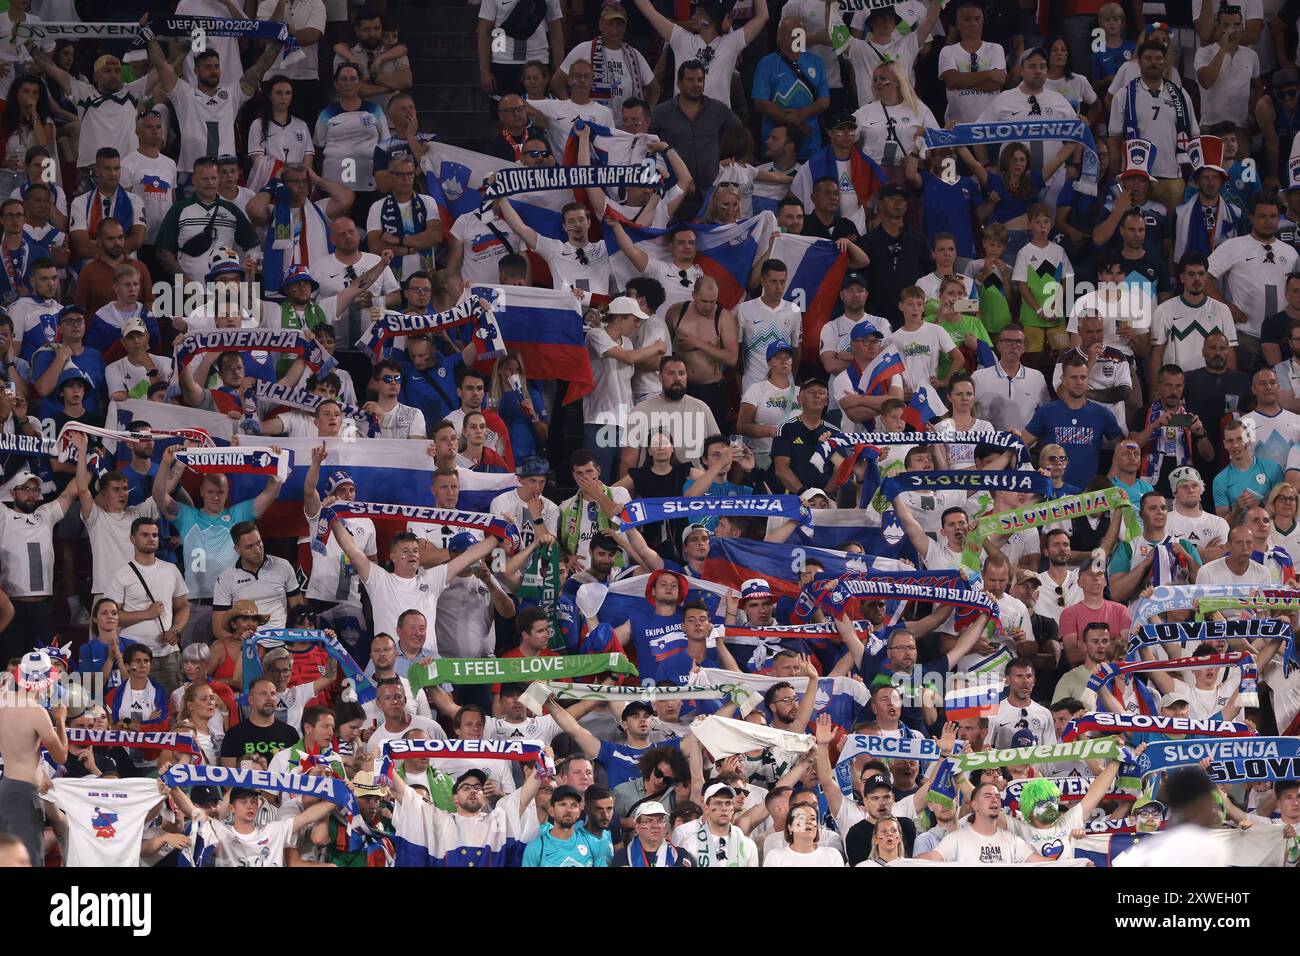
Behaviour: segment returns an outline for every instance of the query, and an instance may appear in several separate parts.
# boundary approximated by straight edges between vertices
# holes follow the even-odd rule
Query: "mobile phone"
[[[729,443],[732,448],[744,448],[744,438],[740,435],[731,435]]]
[[[954,311],[961,313],[978,313],[979,309],[979,304],[978,300],[971,298],[957,299],[953,304]]]
[[[5,382],[4,389],[7,395],[11,398],[16,397],[16,385],[12,382]]]
[[[1191,427],[1193,418],[1190,414],[1181,413],[1172,415],[1168,422],[1169,426],[1181,428]]]

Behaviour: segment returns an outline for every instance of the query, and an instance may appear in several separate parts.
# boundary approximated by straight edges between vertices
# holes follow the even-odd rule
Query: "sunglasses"
[[[1063,455],[1057,456],[1046,456],[1045,460],[1049,462],[1060,463],[1067,462],[1067,457]]]
[[[1278,95],[1282,97],[1287,97],[1287,98],[1295,96],[1300,89],[1296,88],[1289,88],[1285,89],[1281,89],[1277,90]]]
[[[551,152],[548,150],[529,150],[524,151],[524,155],[530,158],[545,158],[551,156]]]
[[[386,384],[400,384],[402,381],[402,374],[386,374],[381,377],[381,381]]]

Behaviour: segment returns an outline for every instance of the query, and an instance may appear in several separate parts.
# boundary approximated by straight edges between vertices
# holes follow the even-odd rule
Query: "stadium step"
[[[492,125],[489,111],[490,101],[478,87],[475,29],[478,17],[478,7],[464,2],[445,3],[422,0],[400,0],[393,10],[401,41],[408,47],[414,82],[412,91],[419,113],[421,130],[438,134],[442,142],[473,149],[480,148]]]

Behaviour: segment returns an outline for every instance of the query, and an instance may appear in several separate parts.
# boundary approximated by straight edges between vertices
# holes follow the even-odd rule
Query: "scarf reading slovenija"
[[[522,763],[537,763],[542,775],[554,775],[555,769],[542,742],[533,740],[418,739],[395,739],[384,742],[381,751],[380,777],[391,778],[393,774],[393,761],[409,759],[465,759],[504,760]]]
[[[1046,744],[1033,747],[998,749],[960,754],[952,758],[957,772],[968,773],[973,770],[1008,766],[1069,762],[1096,759],[1105,760],[1128,759],[1128,753],[1117,737],[1078,740],[1066,743]]]
[[[907,491],[940,490],[964,491],[995,490],[1029,493],[1045,497],[1050,493],[1050,478],[1038,472],[1006,470],[996,471],[971,470],[905,472],[883,480],[881,490],[886,500],[891,501],[899,494]]]
[[[225,329],[203,332],[190,332],[176,346],[176,369],[186,366],[199,354],[213,352],[246,352],[256,350],[298,355],[318,377],[327,374],[337,368],[337,361],[316,341],[295,329]]]
[[[1096,197],[1101,172],[1094,138],[1087,123],[1078,119],[1029,119],[958,124],[952,129],[925,129],[925,145],[929,149],[1020,142],[1062,141],[1081,144],[1085,149],[1081,177],[1075,183],[1075,191]]]
[[[1241,737],[1254,736],[1255,732],[1246,724],[1229,721],[1140,714],[1116,713],[1102,711],[1082,715],[1069,721],[1061,735],[1062,742],[1069,742],[1086,733],[1125,733],[1146,732],[1177,736],[1220,737]]]
[[[606,653],[512,658],[437,658],[426,664],[411,664],[407,675],[412,691],[417,692],[422,687],[446,683],[456,685],[480,685],[504,683],[521,683],[539,680],[585,676],[608,672],[638,677],[637,668],[622,653]]]
[[[281,483],[287,481],[293,462],[292,452],[285,450],[275,451],[268,448],[239,447],[181,449],[176,452],[176,460],[199,474],[249,474],[273,476]]]
[[[506,168],[499,171],[484,191],[481,210],[486,210],[495,199],[534,192],[555,190],[636,186],[645,187],[658,187],[662,178],[654,162],[648,160],[641,165],[612,165],[533,167]]]
[[[1200,739],[1151,743],[1135,761],[1142,777],[1163,771],[1186,766],[1198,765],[1208,759],[1207,772],[1213,782],[1227,784],[1256,781],[1290,780],[1300,778],[1300,737],[1249,737],[1237,739]]]
[[[172,766],[161,778],[168,787],[183,788],[198,786],[214,786],[228,788],[244,788],[320,798],[338,806],[348,813],[360,815],[359,807],[347,782],[327,775],[307,775],[294,772],[277,772],[211,765],[177,765]]]
[[[962,560],[964,567],[979,571],[981,546],[986,538],[993,534],[1008,535],[1018,531],[1038,528],[1045,525],[1106,512],[1117,512],[1124,524],[1124,536],[1126,540],[1140,536],[1142,528],[1132,510],[1127,494],[1123,489],[1114,487],[1046,501],[991,515],[981,519],[967,538]]]
[[[335,636],[322,630],[306,629],[262,629],[245,640],[243,646],[243,695],[247,695],[252,681],[262,675],[261,659],[257,652],[259,646],[278,646],[285,643],[319,643],[333,659],[337,661],[347,681],[352,683],[358,702],[364,704],[375,698],[376,690],[374,685]]]
[[[635,527],[680,518],[696,519],[707,516],[726,515],[774,517],[809,522],[809,512],[795,495],[747,495],[734,497],[691,497],[681,496],[640,499],[628,503],[619,515],[624,527]]]
[[[512,551],[519,547],[520,535],[515,525],[507,520],[487,513],[388,503],[342,502],[321,509],[318,519],[316,534],[312,542],[312,550],[324,554],[332,526],[336,521],[346,518],[368,518],[375,522],[405,525],[409,523],[442,525],[472,530],[500,539]]]
[[[379,319],[372,323],[355,345],[360,350],[370,353],[373,359],[381,359],[385,340],[391,338],[440,332],[450,328],[474,324],[473,340],[480,359],[496,358],[506,352],[505,343],[494,315],[477,296],[466,300],[443,312],[427,315],[385,311]]]
[[[1127,647],[1128,660],[1136,660],[1142,647],[1160,644],[1180,643],[1184,648],[1190,643],[1194,645],[1210,640],[1257,639],[1284,641],[1283,659],[1284,677],[1288,675],[1297,662],[1293,627],[1289,621],[1263,618],[1169,622],[1141,626],[1130,636]],[[1201,607],[1210,602],[1247,600],[1251,598],[1228,598],[1224,599],[1204,599]],[[1297,592],[1283,592],[1291,595]]]
[[[82,728],[67,728],[67,743],[78,746],[105,747],[116,746],[147,750],[165,750],[197,755],[201,753],[196,746],[192,735],[173,732],[149,732],[110,730],[98,730]]]
[[[201,35],[231,37],[239,39],[259,39],[279,42],[288,50],[297,49],[297,41],[285,22],[219,17],[167,16],[136,29],[132,49],[144,48],[149,41],[159,37],[191,39]]]
[[[323,396],[297,388],[291,388],[281,385],[258,380],[255,386],[255,396],[257,400],[272,405],[291,409],[314,415],[321,403],[328,400]],[[339,402],[340,408],[343,418],[354,422],[359,430],[364,430],[365,437],[371,438],[380,437],[380,426],[376,418],[353,405]]]
[[[1172,670],[1187,670],[1239,666],[1253,662],[1253,656],[1247,652],[1232,651],[1224,653],[1164,660],[1156,660],[1120,663],[1108,662],[1101,665],[1090,677],[1086,687],[1097,694],[1117,678],[1137,673]]]

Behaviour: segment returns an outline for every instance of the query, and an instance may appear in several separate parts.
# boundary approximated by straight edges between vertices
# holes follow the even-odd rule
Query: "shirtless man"
[[[17,679],[0,690],[0,755],[4,762],[4,777],[0,779],[0,832],[18,837],[26,847],[33,866],[43,866],[43,847],[44,815],[38,795],[40,779],[40,747],[45,746],[55,764],[63,764],[68,758],[67,738],[65,726],[66,707],[61,705],[46,709],[44,702],[53,691],[53,675],[49,656],[44,651],[33,651],[23,657],[18,672]]]
[[[696,281],[690,302],[670,307],[666,315],[666,322],[673,335],[673,355],[686,362],[688,377],[687,393],[716,409],[723,409],[722,378],[724,367],[736,366],[739,355],[738,323],[733,313],[718,303],[719,289],[715,279],[705,276]]]

